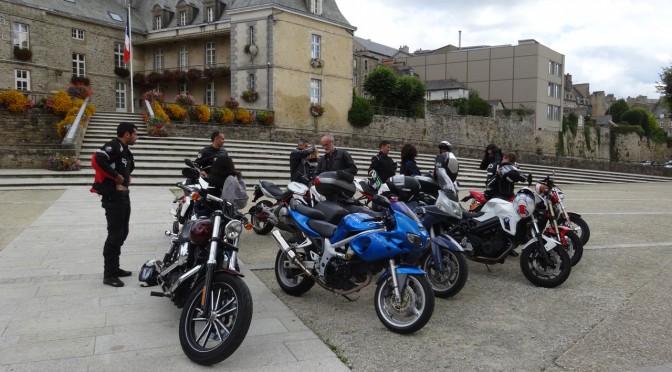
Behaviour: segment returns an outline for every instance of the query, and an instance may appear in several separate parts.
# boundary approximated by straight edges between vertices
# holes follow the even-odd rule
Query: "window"
[[[249,74],[248,77],[248,90],[255,91],[256,89],[256,75],[254,74]]]
[[[255,27],[253,26],[249,26],[247,31],[248,35],[247,33],[248,44],[250,45],[254,44],[255,38]]]
[[[552,121],[560,121],[560,108],[559,106],[551,105],[547,105],[547,120]]]
[[[79,40],[84,40],[84,37],[85,31],[81,29],[77,29],[73,28],[72,31],[72,38]]]
[[[188,87],[186,82],[181,82],[178,87],[178,93],[181,94],[188,94]]]
[[[29,42],[29,27],[27,24],[19,23],[13,23],[13,45],[20,48],[24,49],[28,49],[30,47]]]
[[[126,84],[122,82],[117,82],[115,85],[115,108],[119,111],[125,111],[126,107]]]
[[[311,58],[320,58],[321,56],[321,37],[318,35],[313,34],[311,38]]]
[[[214,20],[214,8],[212,7],[208,7],[206,11],[206,21],[209,22],[213,22]]]
[[[124,67],[123,56],[124,47],[122,43],[115,43],[114,50],[114,66],[117,67]]]
[[[215,104],[215,92],[216,94],[215,88],[215,84],[212,80],[206,84],[205,91],[205,104],[209,106],[214,106]]]
[[[215,67],[216,63],[215,43],[213,42],[206,42],[205,51],[205,66],[206,68]]]
[[[311,79],[310,92],[310,99],[311,103],[316,104],[320,104],[321,102],[321,80],[315,79]]]
[[[355,59],[353,59],[353,69],[356,69],[357,67],[357,60]]]
[[[156,48],[154,52],[154,70],[158,72],[162,72],[164,68],[164,57],[162,48]]]
[[[86,76],[85,61],[85,55],[76,53],[72,53],[72,70],[73,76]]]
[[[178,68],[183,71],[187,71],[188,67],[188,47],[186,46],[180,46],[179,49],[179,53]]]
[[[449,92],[448,90],[444,90],[443,93],[443,99],[445,100],[450,98],[449,96]]]
[[[557,76],[562,76],[562,70],[561,65],[553,61],[549,61],[549,71],[548,69],[549,74]]]
[[[551,97],[560,98],[561,96],[561,85],[549,82],[548,85],[548,96]]]
[[[119,15],[115,13],[108,11],[108,15],[115,21],[119,22],[123,22],[123,18]]]
[[[357,86],[357,75],[355,74],[353,74],[353,86]]]
[[[364,70],[367,71],[368,71],[368,60],[364,60]]]
[[[162,17],[160,16],[155,16],[155,29],[158,30],[162,29]]]
[[[186,26],[187,24],[187,15],[186,11],[182,11],[181,13],[180,11],[180,25],[182,26]]]
[[[30,72],[26,70],[17,70],[19,69],[15,70],[15,89],[18,90],[29,91],[30,89]]]
[[[322,1],[320,0],[311,0],[310,3],[310,7],[309,11],[313,14],[317,14],[318,15],[322,13]]]

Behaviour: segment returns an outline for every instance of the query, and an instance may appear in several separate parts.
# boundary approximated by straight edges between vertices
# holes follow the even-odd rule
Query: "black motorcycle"
[[[237,260],[239,238],[246,220],[233,204],[212,195],[194,185],[176,184],[187,193],[196,193],[199,197],[194,203],[194,211],[198,218],[186,221],[178,235],[166,230],[166,235],[171,237],[170,247],[162,261],[150,260],[140,269],[139,280],[146,285],[160,285],[163,291],[151,291],[152,296],[169,297],[177,307],[183,309],[180,319],[179,336],[183,351],[192,361],[204,365],[215,364],[227,358],[235,352],[245,338],[251,323],[253,307],[251,294],[240,273]]]

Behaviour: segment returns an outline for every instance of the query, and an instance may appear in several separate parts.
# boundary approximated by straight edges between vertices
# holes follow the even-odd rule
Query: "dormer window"
[[[212,7],[208,7],[206,11],[206,22],[210,23],[214,21],[214,8]]]
[[[152,8],[153,26],[153,30],[160,30],[168,26],[172,19],[174,14],[170,8],[157,4]]]
[[[158,30],[162,29],[162,17],[160,16],[156,16],[155,19],[154,29]]]
[[[203,10],[204,8],[203,17],[203,21],[207,23],[215,22],[219,20],[221,16],[224,11],[226,4],[225,4],[219,0],[203,0]]]
[[[187,24],[187,15],[186,11],[181,11],[180,14],[180,26],[186,26]]]
[[[307,0],[307,5],[306,3],[309,12],[316,15],[321,15],[322,13],[322,0]]]
[[[195,7],[190,3],[184,0],[180,0],[176,6],[176,11],[178,12],[179,16],[178,26],[186,26],[192,24],[199,9]]]

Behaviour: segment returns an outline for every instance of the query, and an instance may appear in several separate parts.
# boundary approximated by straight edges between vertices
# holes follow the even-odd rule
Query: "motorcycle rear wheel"
[[[468,266],[465,258],[462,253],[455,252],[445,248],[440,249],[443,272],[441,272],[434,267],[434,257],[430,252],[423,257],[420,268],[427,273],[427,277],[436,297],[445,298],[451,297],[460,292],[467,280],[468,274]]]
[[[266,200],[261,200],[252,208],[257,211],[255,213],[251,213],[251,217],[250,219],[253,229],[257,234],[262,235],[267,235],[273,229],[273,225],[267,221],[269,220],[264,218],[264,220],[257,218],[256,214],[260,211],[265,207],[269,208],[273,205],[270,201]]]
[[[434,309],[435,299],[433,291],[428,279],[425,275],[408,275],[404,291],[400,302],[394,300],[393,278],[390,275],[377,286],[374,299],[374,305],[377,314],[380,320],[387,328],[396,333],[405,334],[409,334],[419,330],[424,327],[431,317]]]
[[[585,246],[589,240],[590,236],[590,229],[587,223],[579,216],[574,213],[569,213],[570,217],[570,222],[568,222],[562,217],[558,218],[558,223],[563,226],[565,226],[573,230],[580,239],[581,243]]]
[[[547,252],[549,262],[545,262],[544,256],[541,250],[545,249],[543,244],[537,243],[529,246],[522,251],[520,255],[520,263],[521,269],[525,277],[536,286],[548,288],[553,288],[559,286],[568,278],[571,271],[571,260],[567,251],[562,245],[558,244],[552,250]]]
[[[275,265],[275,274],[278,284],[284,292],[292,296],[300,296],[310,290],[314,286],[315,282],[312,278],[307,276],[301,269],[294,269],[286,267],[286,265],[291,265],[291,261],[285,252],[281,248],[276,256]],[[305,257],[305,253],[297,252],[298,257]]]
[[[195,363],[203,365],[211,365],[222,361],[234,353],[243,341],[250,327],[253,309],[252,299],[249,289],[243,280],[239,277],[218,272],[214,277],[210,289],[210,299],[206,313],[201,304],[201,300],[203,289],[203,283],[194,288],[188,298],[180,318],[179,338],[184,353]],[[210,315],[205,317],[205,313]]]

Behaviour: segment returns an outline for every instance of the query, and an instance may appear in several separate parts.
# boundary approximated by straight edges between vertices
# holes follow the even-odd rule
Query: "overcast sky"
[[[634,97],[641,95],[658,98],[655,86],[663,67],[672,67],[672,0],[629,1],[625,0],[552,0],[380,0],[336,0],[339,8],[350,24],[358,28],[355,35],[394,48],[407,44],[410,51],[435,49],[450,44],[459,45],[459,30],[461,30],[461,46],[518,44],[518,40],[533,39],[555,51],[565,55],[564,72],[573,75],[573,83],[590,83],[590,92],[603,91],[607,94],[612,93],[618,98]]]

